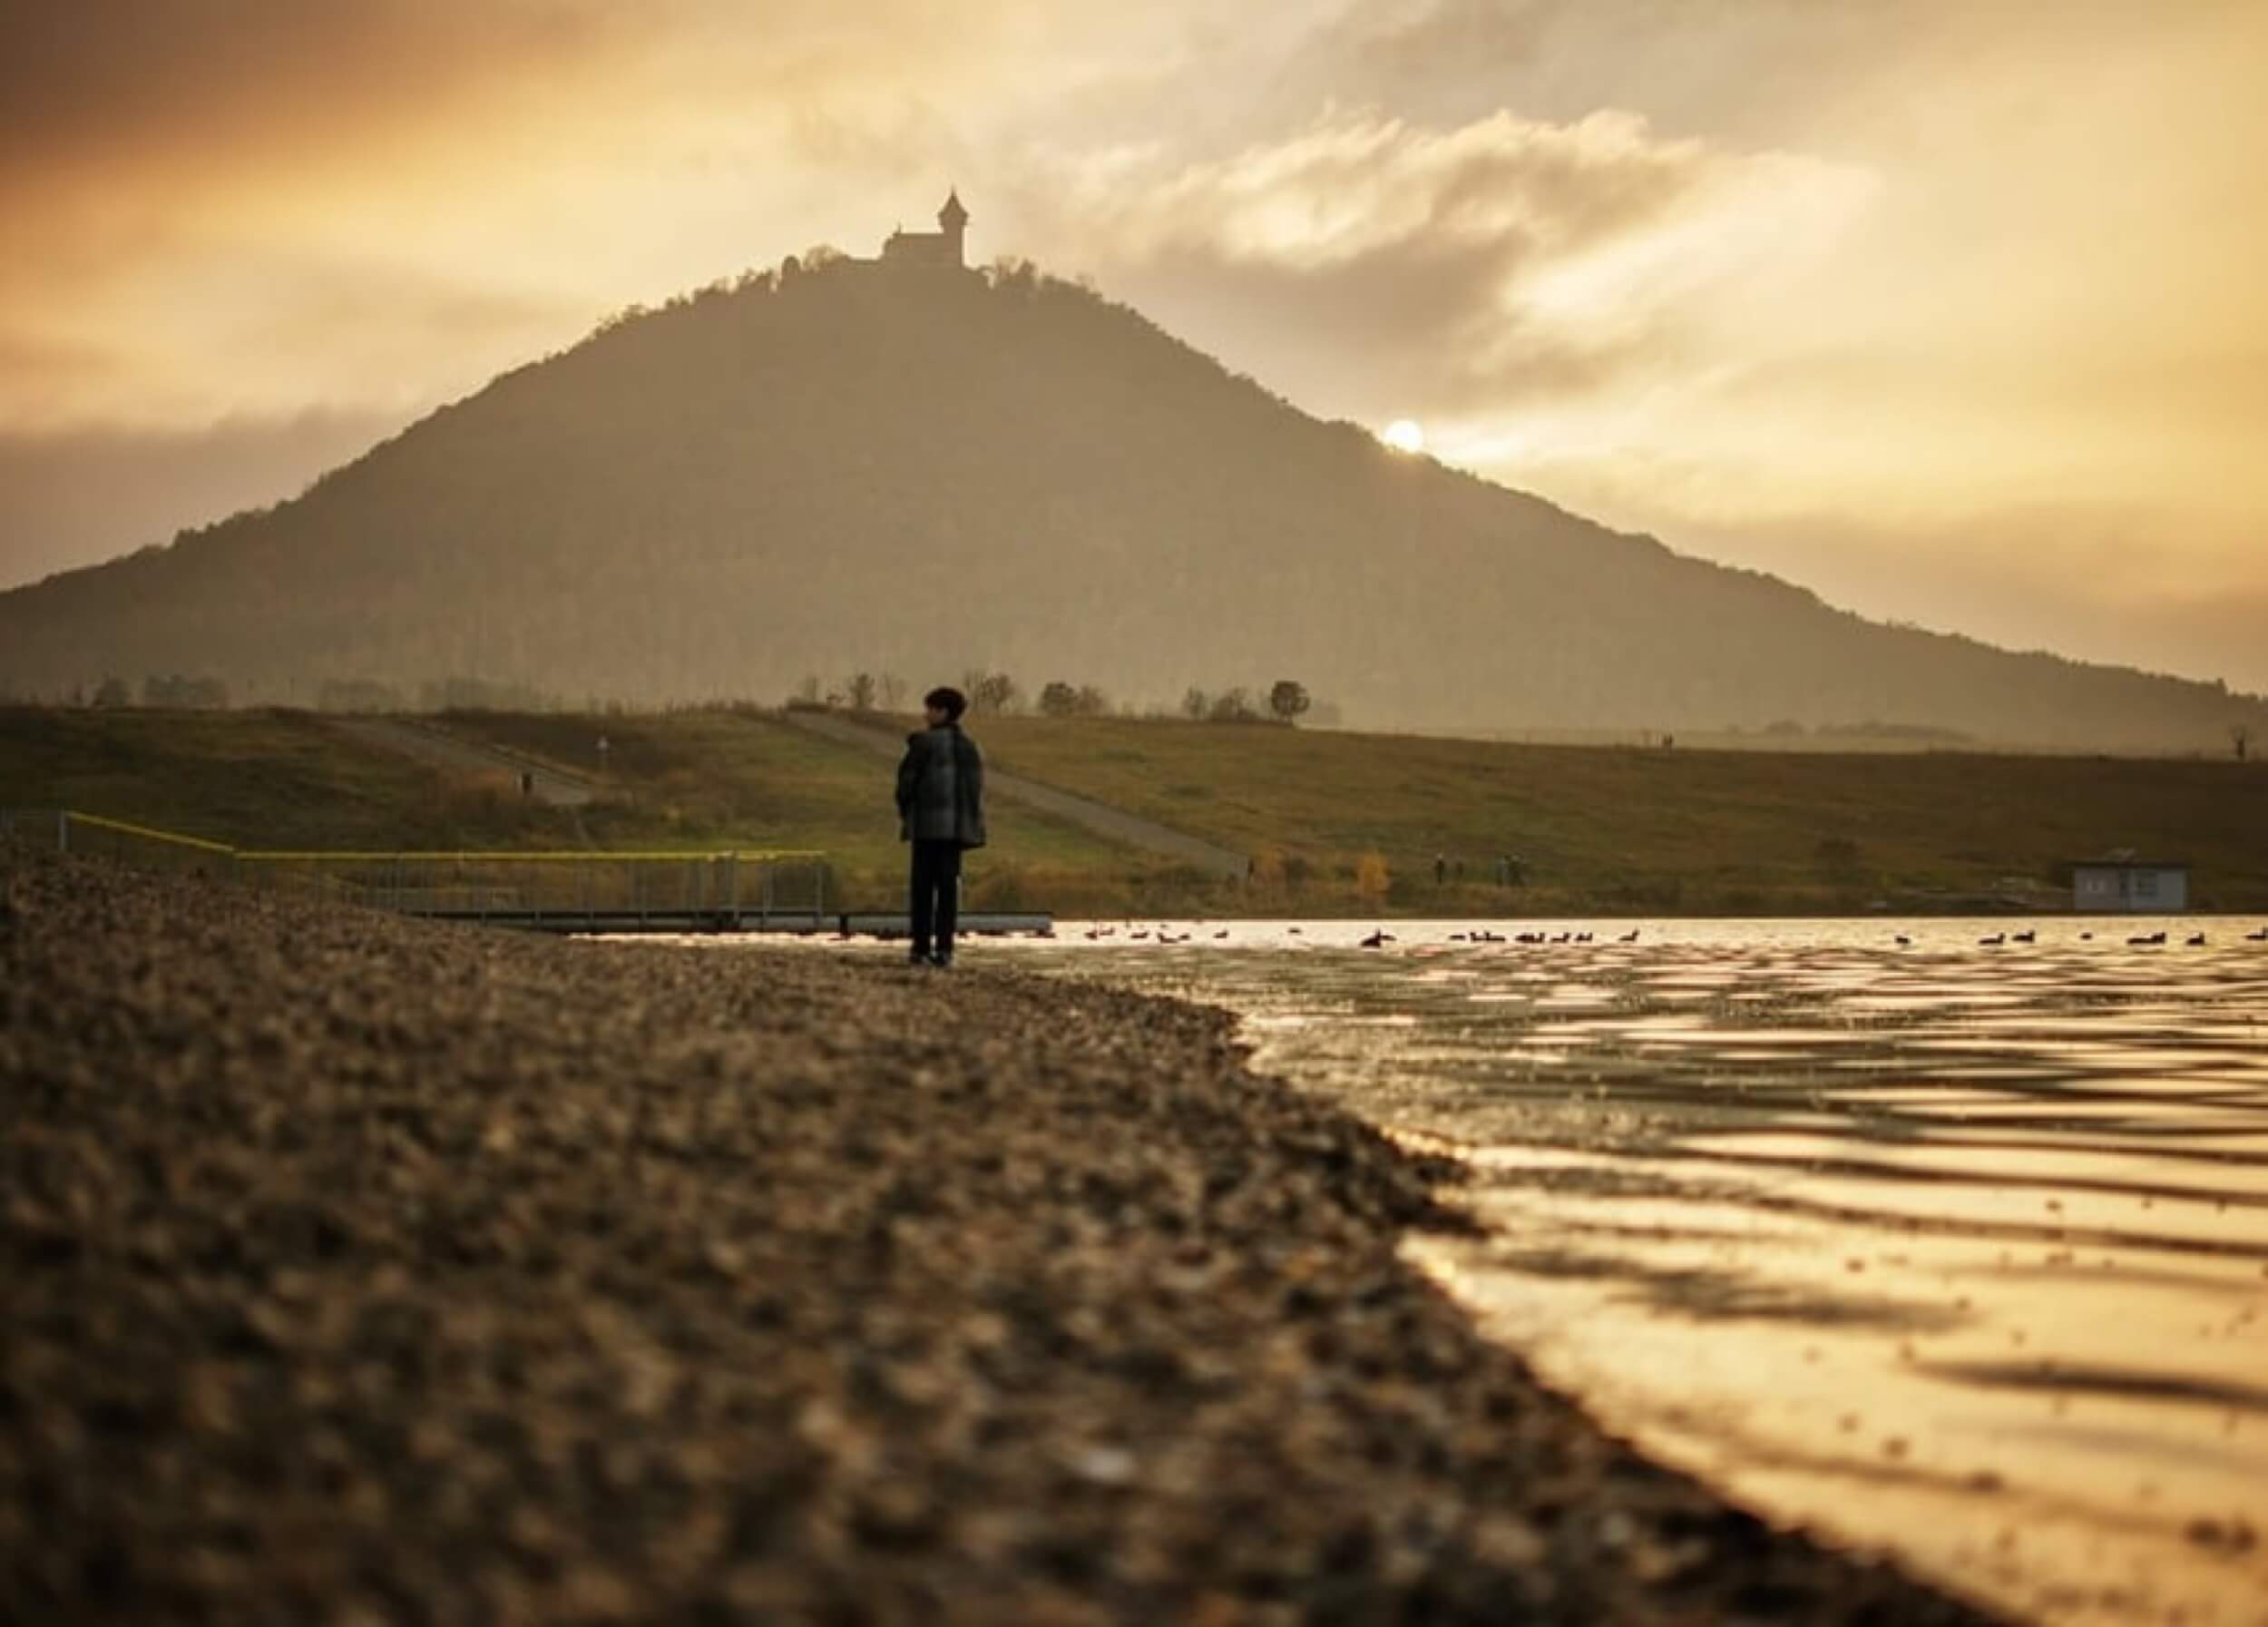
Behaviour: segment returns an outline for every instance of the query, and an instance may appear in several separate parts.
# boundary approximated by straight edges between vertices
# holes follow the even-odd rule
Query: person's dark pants
[[[912,842],[911,896],[911,954],[916,957],[950,958],[953,952],[962,850],[957,839],[916,839]]]

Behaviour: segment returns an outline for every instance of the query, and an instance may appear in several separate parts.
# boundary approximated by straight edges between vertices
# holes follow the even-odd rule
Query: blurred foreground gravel
[[[1402,1229],[1447,1223],[1423,1167],[1346,1117],[1244,1073],[1222,1017],[1150,999],[989,972],[921,973],[819,955],[554,943],[272,902],[21,854],[0,868],[0,1620],[268,1622],[1964,1622],[1979,1618],[1888,1571],[1774,1532],[1600,1436],[1396,1257]]]

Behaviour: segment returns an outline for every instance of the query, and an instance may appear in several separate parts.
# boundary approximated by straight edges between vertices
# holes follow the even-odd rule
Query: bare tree
[[[1251,705],[1248,691],[1242,686],[1236,686],[1221,692],[1214,698],[1207,717],[1217,722],[1247,722],[1257,715]]]
[[[870,711],[875,709],[878,688],[877,681],[871,672],[861,671],[851,675],[846,681],[846,691],[849,704],[854,711]]]
[[[1183,715],[1194,720],[1202,720],[1207,717],[1212,708],[1212,698],[1200,688],[1192,685],[1185,693],[1180,707]]]
[[[1073,716],[1079,711],[1080,691],[1067,681],[1049,681],[1043,687],[1037,701],[1038,709],[1043,715],[1059,718]]]
[[[975,697],[980,710],[993,713],[1004,713],[1012,710],[1021,699],[1021,692],[1014,680],[1008,673],[996,671],[984,674]]]
[[[906,681],[898,673],[886,671],[880,678],[880,695],[883,710],[894,713],[902,711],[907,690]]]

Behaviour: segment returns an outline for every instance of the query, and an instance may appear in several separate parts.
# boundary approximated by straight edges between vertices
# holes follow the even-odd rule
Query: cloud
[[[103,0],[100,5],[54,5],[45,0],[0,1],[0,173],[110,162],[159,152],[205,158],[253,143],[272,142],[271,158],[342,128],[360,128],[374,119],[417,120],[464,93],[491,89],[499,78],[560,71],[620,49],[634,27],[624,10],[590,0],[503,0],[467,6],[443,0],[357,0],[351,5],[307,5],[303,0]]]
[[[1790,154],[1731,152],[1693,139],[1664,140],[1638,115],[1606,109],[1568,124],[1540,122],[1501,110],[1455,127],[1435,129],[1368,110],[1335,110],[1287,134],[1220,158],[1183,160],[1160,148],[1116,150],[1061,159],[1018,200],[1044,239],[1073,246],[1104,283],[1315,408],[1450,413],[1594,391],[1633,374],[1692,366],[1684,331],[1689,315],[1712,289],[1779,268],[1839,227],[1868,195],[1863,172]]]

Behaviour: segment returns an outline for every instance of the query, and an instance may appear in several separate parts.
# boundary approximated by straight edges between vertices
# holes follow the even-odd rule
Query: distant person
[[[1437,888],[1445,884],[1448,872],[1448,861],[1444,855],[1437,854],[1433,862],[1433,872]]]
[[[958,690],[940,686],[924,697],[926,727],[907,736],[907,750],[899,768],[895,796],[901,817],[901,839],[911,843],[910,962],[944,967],[953,964],[963,851],[986,845],[982,807],[982,759],[977,745],[958,726],[968,702]]]

